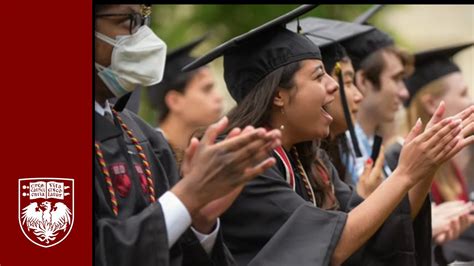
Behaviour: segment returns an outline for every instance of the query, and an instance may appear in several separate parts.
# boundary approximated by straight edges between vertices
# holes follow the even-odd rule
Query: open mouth
[[[322,115],[331,122],[333,119],[331,115],[330,115],[328,111],[328,107],[334,100],[334,98],[330,98],[332,99],[328,101],[323,105],[322,104],[321,111]]]

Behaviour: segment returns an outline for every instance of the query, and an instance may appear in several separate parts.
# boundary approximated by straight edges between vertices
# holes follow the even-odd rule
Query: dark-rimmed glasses
[[[138,31],[139,28],[144,25],[150,26],[150,16],[143,16],[142,14],[138,13],[108,13],[104,14],[97,14],[96,17],[128,17],[129,23],[129,30],[130,34],[133,34]]]

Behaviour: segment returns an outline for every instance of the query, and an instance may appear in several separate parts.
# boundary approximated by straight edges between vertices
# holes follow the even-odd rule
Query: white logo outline
[[[75,214],[74,215],[75,209],[75,203],[74,196],[75,198],[74,185],[74,178],[62,178],[42,177],[44,178],[38,177],[34,178],[19,178],[18,181],[18,221],[22,232],[27,239],[34,244],[41,247],[45,248],[49,248],[57,245],[66,239],[72,230],[74,224]],[[31,239],[25,232],[22,225],[21,216],[22,212],[21,203],[21,182],[27,180],[31,181],[38,180],[66,180],[72,182],[72,191],[71,195],[72,207],[71,213],[72,213],[71,223],[67,232],[61,239],[54,243],[49,245],[43,245]]]

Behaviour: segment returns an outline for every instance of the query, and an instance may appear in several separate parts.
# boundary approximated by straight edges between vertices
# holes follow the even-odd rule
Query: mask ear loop
[[[99,32],[95,31],[95,36],[105,42],[113,46],[117,45],[116,44],[116,41],[113,39]]]

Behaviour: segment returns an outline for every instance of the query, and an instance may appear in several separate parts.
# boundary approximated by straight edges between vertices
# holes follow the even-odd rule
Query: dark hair
[[[295,62],[279,68],[270,73],[266,76],[243,98],[241,102],[228,113],[229,125],[226,132],[235,127],[243,128],[249,125],[256,127],[268,127],[270,119],[273,101],[275,95],[278,89],[290,90],[295,87],[293,78],[295,74],[301,67],[300,62]],[[299,157],[294,159],[299,159],[303,167],[309,175],[309,179],[314,190],[316,199],[318,206],[321,206],[325,199],[324,185],[320,176],[315,166],[319,166],[326,170],[328,170],[318,157],[318,141],[306,141],[294,145],[298,153]]]
[[[150,105],[154,109],[158,112],[158,122],[165,120],[169,113],[169,108],[166,104],[165,98],[167,94],[171,91],[176,91],[184,94],[187,86],[189,82],[195,75],[199,69],[188,72],[183,72],[177,75],[167,75],[171,78],[165,79],[159,83],[155,85],[151,86],[147,89],[149,97]]]
[[[380,89],[380,76],[385,67],[385,61],[383,55],[385,53],[390,53],[394,55],[399,58],[405,70],[405,76],[409,75],[413,72],[414,68],[414,57],[407,52],[395,46],[387,46],[371,54],[360,63],[360,68],[364,73],[367,79],[373,83],[376,88]]]
[[[331,162],[336,169],[341,180],[347,183],[351,183],[350,180],[346,180],[346,175],[347,171],[346,166],[348,162],[343,160],[343,155],[348,160],[352,158],[349,145],[346,137],[344,133],[337,135],[332,141],[329,137],[321,141],[321,145],[320,148],[326,151]]]
[[[345,155],[347,159],[351,158],[351,154],[350,149],[345,133],[341,133],[333,139],[329,136],[323,140],[321,142],[320,148],[326,151],[331,163],[333,164],[336,169],[341,180],[347,183],[350,183],[346,179],[346,173],[347,171],[346,166],[348,162],[344,162],[341,155]],[[334,70],[335,63],[340,62],[348,63],[352,60],[346,55],[339,60],[333,64],[333,68],[329,69],[325,69],[332,75],[334,75],[335,68]]]
[[[255,127],[262,127],[269,126],[268,123],[269,122],[272,108],[273,100],[278,88],[288,90],[294,87],[293,75],[299,70],[300,66],[299,62],[294,62],[273,71],[266,76],[244,97],[240,103],[229,112],[228,117],[230,122],[228,129],[238,127],[242,128],[248,125],[251,125]]]

